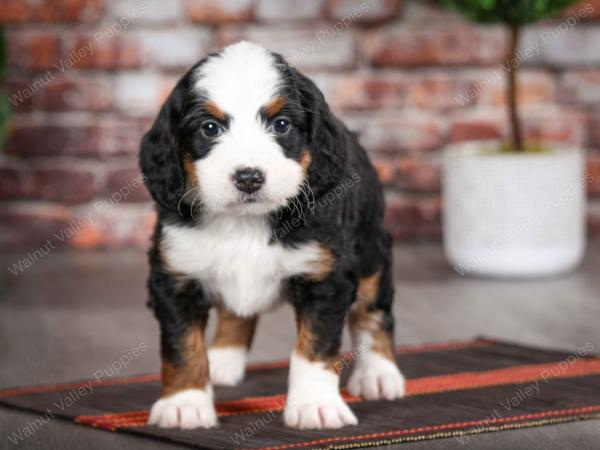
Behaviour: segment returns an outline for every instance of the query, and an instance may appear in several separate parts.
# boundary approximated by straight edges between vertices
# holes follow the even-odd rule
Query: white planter
[[[506,154],[494,153],[499,143],[490,141],[455,144],[447,148],[444,153],[443,208],[443,233],[445,254],[451,265],[461,274],[500,277],[530,277],[554,275],[571,270],[579,264],[584,254],[586,235],[585,231],[586,181],[584,177],[584,153],[581,149],[553,147],[551,151],[537,154]]]

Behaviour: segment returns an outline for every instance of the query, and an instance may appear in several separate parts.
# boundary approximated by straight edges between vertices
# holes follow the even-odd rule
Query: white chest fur
[[[209,292],[219,294],[226,306],[239,315],[246,316],[261,312],[267,309],[280,299],[283,279],[300,274],[309,274],[317,272],[322,255],[322,248],[314,242],[304,244],[297,248],[285,248],[279,243],[269,243],[269,227],[263,218],[252,216],[218,216],[199,227],[190,228],[168,225],[164,227],[161,248],[163,257],[169,269],[199,280],[208,288]]]

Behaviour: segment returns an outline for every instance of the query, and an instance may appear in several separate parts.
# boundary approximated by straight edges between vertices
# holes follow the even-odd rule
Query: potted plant
[[[0,87],[0,151],[2,151],[7,130],[7,125],[10,112],[8,97],[6,93]],[[7,58],[6,43],[2,27],[0,25],[0,81],[3,81]],[[3,288],[3,281],[1,273],[0,275],[0,295],[2,294]]]
[[[8,118],[10,111],[7,93],[0,89],[0,150],[2,150],[7,129]],[[6,66],[7,57],[6,44],[2,27],[0,25],[0,80],[3,79]]]
[[[585,246],[585,184],[584,175],[585,153],[582,149],[546,142],[527,142],[523,136],[517,101],[517,79],[519,64],[517,56],[520,32],[523,25],[557,13],[570,4],[573,0],[443,0],[446,6],[459,10],[471,19],[481,23],[505,23],[509,31],[509,52],[503,68],[507,77],[507,98],[510,138],[507,142],[491,141],[464,142],[451,145],[444,151],[443,208],[444,248],[447,259],[460,274],[505,277],[543,276],[566,272],[577,266],[582,258]]]

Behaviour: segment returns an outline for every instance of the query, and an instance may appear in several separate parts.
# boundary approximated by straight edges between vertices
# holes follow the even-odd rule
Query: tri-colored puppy
[[[301,428],[336,428],[357,423],[356,417],[340,396],[338,366],[342,329],[348,317],[356,362],[348,387],[351,393],[371,399],[396,399],[404,394],[404,380],[394,361],[390,238],[383,228],[384,203],[381,185],[367,156],[354,135],[333,116],[317,86],[276,54],[249,42],[239,42],[205,58],[183,75],[141,143],[140,164],[150,192],[157,205],[158,219],[150,253],[149,301],[161,326],[162,396],[152,407],[149,423],[164,427],[212,427],[217,424],[212,385],[232,385],[241,382],[258,315],[284,301],[296,309],[298,337],[290,362],[289,388],[283,421],[289,426]],[[213,346],[206,348],[204,333],[209,309],[214,306],[220,314]]]

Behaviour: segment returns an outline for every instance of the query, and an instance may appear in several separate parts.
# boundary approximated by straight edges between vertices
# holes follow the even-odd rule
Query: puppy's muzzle
[[[254,193],[261,188],[265,181],[265,177],[264,173],[260,170],[256,168],[244,168],[236,171],[233,176],[233,182],[237,189],[245,193],[250,194]]]

